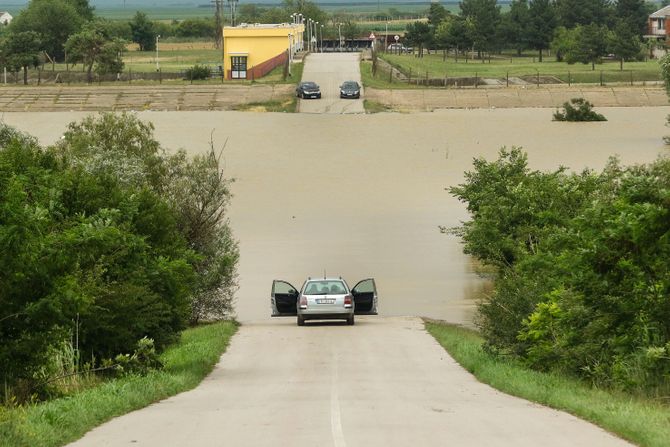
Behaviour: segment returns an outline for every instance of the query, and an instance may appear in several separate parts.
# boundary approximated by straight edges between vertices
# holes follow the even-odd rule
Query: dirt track
[[[237,105],[280,99],[290,99],[294,92],[294,86],[286,84],[270,85],[232,85],[136,86],[126,84],[117,86],[46,86],[38,87],[0,86],[0,111],[11,112],[84,111],[106,111],[151,110],[156,111],[233,110]],[[584,97],[598,107],[668,106],[668,99],[663,87],[604,87],[583,85],[571,86],[490,88],[380,90],[372,88],[365,88],[364,98],[387,106],[394,110],[407,111],[428,111],[445,108],[494,108],[557,107],[573,97]],[[343,102],[350,105],[357,101]]]

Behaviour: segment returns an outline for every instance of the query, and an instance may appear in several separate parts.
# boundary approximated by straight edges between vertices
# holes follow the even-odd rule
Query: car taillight
[[[299,304],[301,309],[307,309],[307,298],[303,295],[301,295]]]
[[[346,295],[344,298],[344,307],[347,308],[351,308],[353,303],[353,299],[352,295]]]

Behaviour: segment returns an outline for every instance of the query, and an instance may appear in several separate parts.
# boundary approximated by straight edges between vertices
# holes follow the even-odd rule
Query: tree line
[[[220,171],[219,155],[213,150],[190,159],[183,150],[169,155],[153,137],[153,127],[130,115],[101,114],[70,124],[62,139],[53,146],[43,147],[32,137],[0,123],[0,321],[0,380],[5,387],[4,399],[47,398],[57,391],[50,384],[61,371],[64,356],[70,359],[77,371],[90,371],[116,363],[115,359],[131,354],[149,338],[159,351],[178,338],[181,330],[204,319],[222,318],[231,315],[236,284],[237,244],[228,225],[226,212],[230,197],[229,182]]]
[[[520,55],[525,51],[537,51],[540,63],[548,49],[553,49],[557,60],[572,63],[598,63],[606,54],[614,54],[621,62],[643,58],[641,35],[646,34],[648,16],[655,8],[644,0],[513,0],[508,10],[503,13],[496,0],[462,0],[459,15],[452,14],[439,3],[430,4],[427,21],[418,21],[408,25],[405,37],[409,44],[418,48],[418,57],[423,56],[424,49],[434,48],[459,52],[474,51],[481,59],[483,54],[499,52],[505,49],[513,49]]]
[[[539,370],[565,372],[597,385],[656,396],[667,396],[669,391],[670,359],[670,230],[670,159],[664,158],[650,164],[625,167],[613,158],[601,172],[589,170],[573,173],[561,168],[547,173],[529,169],[526,154],[517,148],[501,150],[497,160],[476,159],[463,184],[450,188],[450,192],[467,205],[472,220],[451,231],[463,238],[465,250],[495,271],[494,291],[479,306],[478,323],[490,352],[514,357]]]

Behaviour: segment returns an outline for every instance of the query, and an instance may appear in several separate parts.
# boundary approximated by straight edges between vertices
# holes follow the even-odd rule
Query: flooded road
[[[308,275],[342,275],[351,285],[363,277],[376,277],[382,316],[419,315],[465,324],[471,323],[475,301],[486,287],[455,237],[441,234],[438,225],[455,226],[468,217],[464,206],[444,190],[463,181],[463,171],[471,169],[473,157],[495,158],[500,146],[522,146],[529,154],[530,167],[539,169],[602,167],[610,155],[618,155],[624,163],[648,162],[668,152],[660,138],[669,131],[664,125],[670,107],[599,109],[610,121],[603,123],[552,123],[550,109],[447,110],[433,113],[360,115],[264,114],[229,112],[142,112],[140,118],[154,122],[157,137],[167,149],[185,148],[191,153],[207,151],[210,134],[218,148],[228,139],[224,155],[226,173],[236,179],[230,219],[241,249],[237,311],[240,321],[269,319],[269,296],[272,279],[284,279],[299,287]],[[3,120],[35,135],[47,144],[59,138],[68,122],[82,118],[84,113],[6,113]]]

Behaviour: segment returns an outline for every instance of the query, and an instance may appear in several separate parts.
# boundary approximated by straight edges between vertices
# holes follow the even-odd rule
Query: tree
[[[557,53],[557,57],[564,58],[569,64],[580,63],[591,63],[593,71],[595,68],[595,63],[599,62],[603,55],[607,54],[609,39],[609,32],[607,28],[594,24],[579,26],[569,30],[562,27],[558,29],[552,45]]]
[[[418,56],[423,58],[423,49],[429,47],[433,40],[433,33],[431,27],[428,23],[416,21],[417,22],[409,23],[406,27],[405,40],[415,47],[419,48]]]
[[[101,55],[108,40],[108,38],[102,31],[100,27],[93,23],[84,26],[81,31],[70,36],[65,45],[67,51],[71,62],[80,62],[85,66],[87,74],[87,82],[92,83],[92,72],[94,64],[99,61]]]
[[[449,13],[440,3],[431,3],[428,13],[428,23],[434,28],[440,24],[444,20],[445,20]]]
[[[472,39],[474,47],[478,52],[480,59],[482,52],[489,51],[493,48],[500,20],[500,8],[497,4],[497,0],[463,0],[460,4],[461,16],[472,20],[474,26]]]
[[[435,38],[440,46],[447,49],[454,48],[457,58],[460,50],[466,49],[472,47],[472,40],[473,28],[471,20],[463,18],[459,16],[452,16],[439,24],[435,32]]]
[[[61,60],[64,56],[64,45],[70,35],[78,31],[85,21],[70,2],[63,0],[32,0],[28,5],[15,19],[10,26],[11,30],[15,32],[32,31],[37,33],[41,36],[42,48],[53,60]]]
[[[148,19],[148,16],[143,12],[137,11],[133,19],[130,24],[132,35],[132,41],[138,44],[139,48],[139,51],[152,51],[156,49],[156,38],[157,34],[155,30],[154,23]]]
[[[40,37],[36,32],[29,31],[23,32],[11,32],[4,38],[0,47],[2,48],[1,53],[4,60],[7,65],[16,71],[23,69],[24,84],[27,85],[28,81],[28,67],[34,67],[38,66],[42,45]]]
[[[533,48],[539,51],[539,61],[542,62],[543,58],[543,50],[548,49],[552,40],[557,24],[557,18],[553,3],[549,0],[531,0],[529,8],[529,20],[527,33],[529,45]]]
[[[360,29],[356,23],[350,20],[346,20],[343,24],[341,28],[342,35],[345,40],[353,40],[359,37],[360,33]]]
[[[187,19],[180,22],[176,27],[175,34],[180,37],[212,38],[214,38],[216,34],[216,25],[214,20],[208,18],[206,19],[202,18],[200,19]],[[253,20],[246,23],[254,23],[259,20]],[[255,6],[253,5],[244,5],[247,6]]]
[[[527,0],[514,0],[511,4],[508,12],[502,14],[498,33],[500,40],[513,47],[517,50],[517,54],[521,54],[522,51],[528,47],[528,28],[530,19]]]
[[[615,9],[616,15],[620,20],[624,20],[635,34],[639,36],[646,34],[648,18],[650,13],[648,3],[644,0],[617,0]]]
[[[623,64],[625,60],[631,60],[640,55],[642,45],[636,33],[632,31],[627,21],[620,20],[616,25],[613,31],[610,44],[612,53],[616,55],[620,62],[620,70],[623,70]]]
[[[601,25],[609,23],[612,12],[611,4],[609,0],[556,0],[556,7],[560,25],[569,28],[573,28],[579,25],[587,25],[594,23]]]
[[[84,20],[89,21],[93,20],[95,16],[94,11],[95,8],[90,5],[89,0],[67,0],[75,9],[81,18],[82,17]]]

